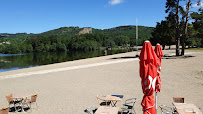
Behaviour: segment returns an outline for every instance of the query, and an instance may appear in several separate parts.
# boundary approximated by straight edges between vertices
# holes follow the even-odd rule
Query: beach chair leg
[[[133,107],[134,114],[136,114],[135,110],[134,109]]]
[[[10,108],[9,109],[9,113],[11,110],[11,108]],[[10,107],[10,102],[9,105],[9,108]]]
[[[22,103],[21,106],[22,112],[25,112],[24,107],[25,109],[24,103]]]
[[[30,109],[32,113],[32,108],[30,103]]]
[[[14,102],[14,106],[15,112],[18,112],[16,106]]]
[[[117,101],[113,103],[115,105],[112,107],[116,107],[116,105]]]
[[[36,105],[36,109],[38,109],[37,101],[36,103],[35,101]]]
[[[30,105],[26,104],[28,108],[30,107],[28,106]]]

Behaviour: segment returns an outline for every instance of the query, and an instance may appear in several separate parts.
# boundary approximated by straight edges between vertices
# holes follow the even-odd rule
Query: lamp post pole
[[[137,23],[138,21],[136,17],[136,50],[137,52],[136,57],[138,57],[138,24]]]

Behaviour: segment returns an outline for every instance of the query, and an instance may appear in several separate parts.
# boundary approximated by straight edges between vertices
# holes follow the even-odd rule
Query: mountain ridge
[[[0,38],[11,38],[24,37],[28,37],[37,35],[44,36],[44,35],[47,36],[53,35],[56,36],[67,37],[71,37],[75,35],[79,35],[79,33],[83,28],[87,28],[86,27],[83,27],[81,28],[77,26],[75,27],[71,26],[69,27],[62,27],[55,29],[54,29],[40,33],[28,33],[30,34],[26,33],[0,33]],[[110,32],[117,30],[117,31],[121,30],[119,31],[125,30],[123,31],[130,30],[135,30],[136,28],[136,26],[132,25],[125,25],[123,26],[119,26],[111,28],[104,29],[100,29],[89,27],[88,28],[92,28],[92,34],[97,33],[102,34],[100,33],[109,34],[108,31],[112,31]],[[155,27],[139,26],[138,25],[138,29],[142,28],[146,28],[150,29],[149,32],[151,32],[151,28],[152,29]]]

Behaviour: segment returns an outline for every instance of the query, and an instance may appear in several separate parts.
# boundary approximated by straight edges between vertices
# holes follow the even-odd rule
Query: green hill
[[[132,46],[136,45],[136,26],[120,26],[118,27],[103,30],[99,29],[89,28],[69,27],[63,27],[45,32],[38,34],[17,33],[15,34],[1,33],[0,36],[0,53],[18,53],[39,52],[59,51],[74,50],[93,50],[98,49],[101,47],[111,48],[120,46],[125,47],[128,45]],[[153,27],[149,27],[139,26],[139,30],[138,45],[142,45],[143,42],[151,38],[151,32],[153,31]],[[91,34],[86,34],[89,33]]]
[[[56,36],[58,38],[69,38],[79,34],[79,30],[80,31],[84,28],[74,27],[63,27],[56,29],[45,32],[39,34],[35,34],[19,33],[14,34],[2,33],[0,34],[0,38],[26,38],[40,36]],[[102,34],[106,35],[110,37],[118,36],[119,35],[123,35],[129,37],[130,39],[134,39],[136,35],[136,26],[132,26],[131,25],[127,26],[121,26],[113,28],[107,29],[98,29],[92,28],[92,33],[95,34]],[[139,26],[139,39],[149,39],[151,36],[151,32],[153,31],[153,27],[151,27]]]
[[[74,27],[63,27],[56,29],[45,32],[44,32],[38,35],[47,36],[57,36],[59,38],[69,38],[75,35],[78,35],[79,34],[79,30],[80,31],[84,28]]]
[[[93,33],[97,33],[106,35],[112,38],[113,39],[115,39],[115,37],[119,36],[123,35],[121,36],[126,36],[130,39],[131,43],[135,44],[136,38],[136,26],[128,25],[130,26],[121,26],[113,28],[101,30],[102,29],[93,29]],[[142,44],[143,41],[151,38],[152,36],[151,34],[154,28],[152,27],[138,26],[138,40],[139,44]]]
[[[136,26],[132,26],[131,25],[127,26],[121,26],[109,29],[103,29],[105,30],[97,29],[93,29],[93,33],[100,33],[108,35],[112,37],[115,36],[120,35],[124,35],[129,37],[130,38],[135,38],[136,34]],[[153,27],[138,26],[138,30],[139,38],[150,38],[151,36],[151,32],[153,31]]]

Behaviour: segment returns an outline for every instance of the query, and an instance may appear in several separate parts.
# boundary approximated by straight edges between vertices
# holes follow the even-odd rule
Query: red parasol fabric
[[[160,92],[161,88],[161,79],[160,75],[161,69],[161,60],[163,56],[162,48],[161,48],[160,44],[157,44],[155,47],[154,53],[155,52],[158,58],[158,62],[157,65],[158,65],[157,69],[158,67],[157,72],[157,78],[155,90],[156,92]]]
[[[150,42],[149,41],[145,41],[142,48],[139,59],[140,59],[140,73],[142,88],[144,94],[143,99],[141,104],[143,108],[143,114],[156,114],[155,103],[154,97],[153,95],[155,88],[156,79],[157,73],[157,56],[154,51]]]

